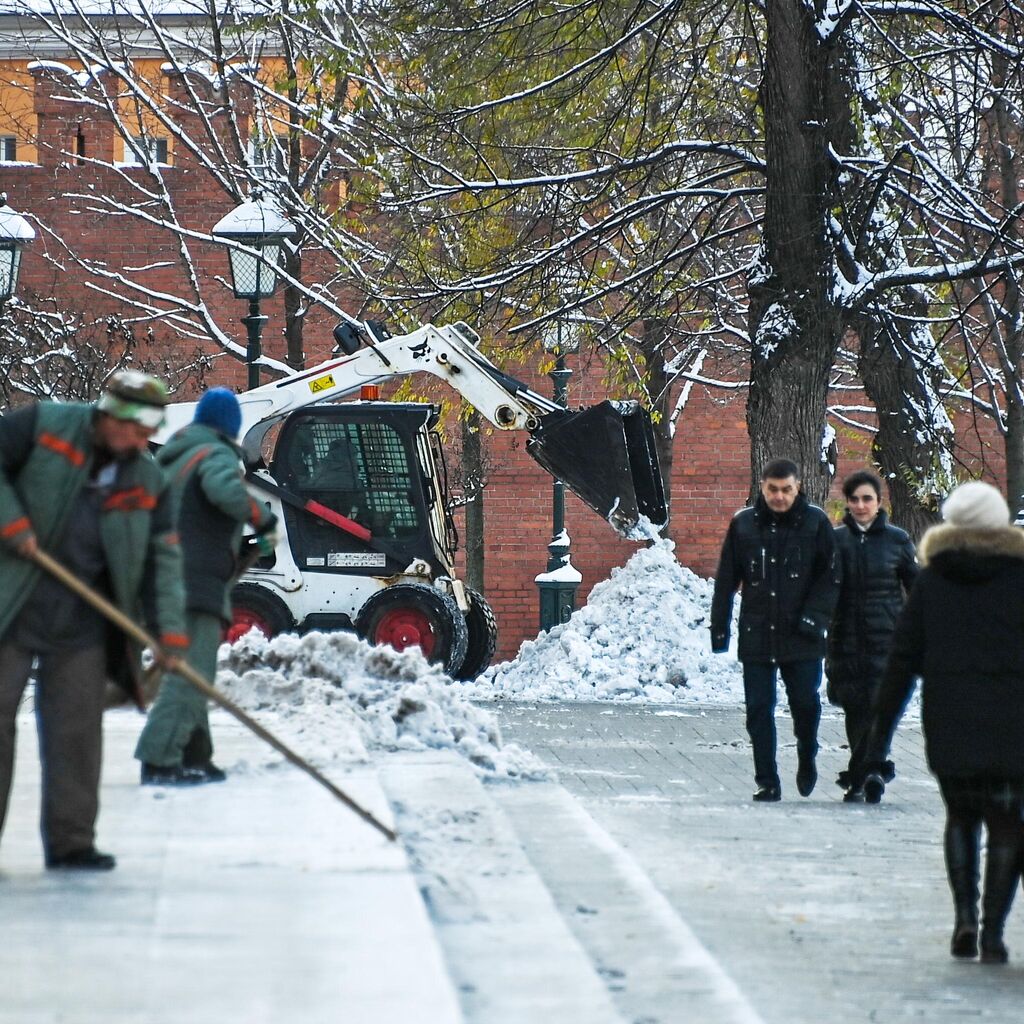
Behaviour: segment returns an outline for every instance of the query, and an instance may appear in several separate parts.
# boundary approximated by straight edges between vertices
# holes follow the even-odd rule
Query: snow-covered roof
[[[157,16],[193,16],[205,18],[209,17],[209,6],[197,0],[0,0],[0,15],[30,16],[60,14],[64,16],[115,17],[127,16],[137,17],[144,9]]]
[[[270,0],[219,0],[214,13],[200,0],[0,0],[0,58],[26,58],[66,60],[75,56],[73,48],[63,36],[64,31],[107,31],[113,43],[129,55],[152,56],[165,41],[158,40],[148,25],[151,18],[162,24],[162,32],[173,40],[176,47],[187,51],[203,40],[204,50],[209,44],[212,20],[240,25],[250,22],[262,41],[264,57],[279,52],[273,36],[260,29],[259,18],[272,10]],[[55,32],[48,26],[57,19],[64,23],[66,29]]]

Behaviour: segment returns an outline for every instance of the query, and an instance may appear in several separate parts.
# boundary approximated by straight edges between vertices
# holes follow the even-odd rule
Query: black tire
[[[254,626],[270,638],[280,633],[295,629],[295,622],[289,610],[283,601],[269,590],[256,584],[242,583],[234,587],[231,594],[233,620],[228,629],[225,639],[229,642],[233,642]]]
[[[464,662],[468,637],[466,622],[453,598],[431,586],[420,584],[397,584],[373,594],[361,608],[356,620],[356,632],[370,643],[387,643],[399,650],[414,646],[420,646],[428,660],[441,665],[449,674]]]
[[[470,599],[470,610],[466,617],[468,636],[466,655],[460,668],[452,675],[461,680],[473,680],[489,666],[496,650],[498,633],[496,619],[490,606],[483,596],[472,588],[466,587],[466,592]]]

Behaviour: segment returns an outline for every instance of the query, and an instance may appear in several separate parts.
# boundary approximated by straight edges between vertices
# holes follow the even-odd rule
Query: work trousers
[[[35,706],[42,776],[41,834],[47,860],[94,846],[102,756],[102,723],[106,678],[106,655],[102,645],[39,654],[35,692]],[[16,714],[36,655],[10,642],[0,643],[0,829],[5,821],[13,773],[16,738]]]
[[[156,700],[150,709],[135,751],[135,757],[144,763],[162,767],[181,766],[203,766],[210,762],[213,752],[206,697],[186,680],[175,674],[168,674],[161,685]],[[222,635],[222,622],[219,616],[189,609],[186,618],[190,643],[187,658],[188,664],[212,684],[215,678],[217,657]]]
[[[776,757],[776,732],[774,716],[776,701],[776,673],[781,673],[792,715],[798,755],[801,760],[813,759],[818,751],[817,732],[821,713],[819,691],[822,674],[821,660],[804,660],[776,664],[745,661],[743,667],[747,730],[753,747],[756,785],[761,786],[780,786]]]

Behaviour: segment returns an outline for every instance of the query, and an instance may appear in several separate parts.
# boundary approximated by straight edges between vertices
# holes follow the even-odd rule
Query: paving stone
[[[556,769],[558,780],[642,869],[768,1024],[885,1024],[904,1021],[1018,1023],[1024,1019],[1024,903],[1011,918],[1007,933],[1012,963],[1004,969],[954,961],[947,954],[953,914],[942,859],[943,807],[934,781],[927,772],[919,723],[902,724],[893,746],[898,775],[878,806],[844,804],[833,779],[848,759],[841,717],[828,711],[822,719],[818,787],[808,800],[796,796],[796,754],[788,715],[778,714],[779,758],[785,797],[778,805],[752,805],[752,759],[740,708],[681,706],[675,708],[573,704],[499,706],[504,737],[528,747]],[[704,1021],[681,1005],[664,1021]]]

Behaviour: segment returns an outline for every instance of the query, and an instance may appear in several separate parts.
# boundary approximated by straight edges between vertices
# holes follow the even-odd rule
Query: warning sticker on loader
[[[331,374],[327,374],[309,381],[309,386],[311,393],[316,394],[333,388],[336,384],[335,377]]]
[[[386,563],[386,556],[379,552],[328,552],[327,557],[327,566],[332,567],[384,567]]]

